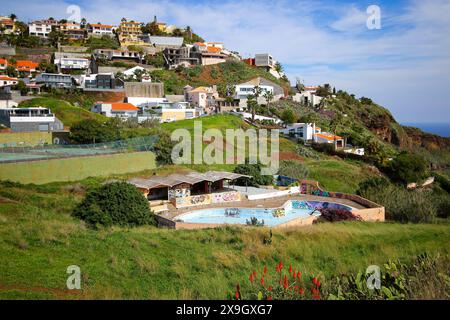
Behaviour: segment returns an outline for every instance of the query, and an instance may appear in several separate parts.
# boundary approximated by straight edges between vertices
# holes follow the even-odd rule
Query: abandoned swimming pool
[[[353,208],[341,204],[330,202],[309,201],[289,200],[282,207],[278,208],[213,208],[193,211],[177,216],[175,221],[179,222],[197,224],[236,224],[245,225],[251,223],[252,219],[257,219],[257,223],[262,223],[266,226],[273,227],[281,225],[297,219],[307,218],[311,216],[320,216],[320,209],[324,208],[341,209],[352,211]]]

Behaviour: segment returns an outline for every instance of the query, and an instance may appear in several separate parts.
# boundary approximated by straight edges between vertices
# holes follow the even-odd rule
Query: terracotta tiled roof
[[[39,65],[40,64],[32,61],[24,60],[18,60],[15,65],[18,70],[21,71],[28,71],[36,69]]]
[[[92,27],[103,28],[110,28],[114,27],[112,25],[102,24],[91,24]]]
[[[207,46],[207,51],[211,53],[220,53],[222,50],[221,49],[216,47],[210,47],[212,46],[208,47]]]
[[[342,137],[338,136],[335,136],[331,134],[318,133],[317,132],[316,137],[319,137],[325,139],[329,141],[334,141],[335,139],[338,140],[342,140]]]
[[[133,105],[129,103],[111,103],[112,109],[112,111],[135,111],[139,110],[138,108]]]
[[[0,64],[7,64],[7,60],[5,59],[0,58]]]
[[[18,80],[17,78],[13,78],[6,76],[0,76],[0,80],[3,81],[18,81]]]

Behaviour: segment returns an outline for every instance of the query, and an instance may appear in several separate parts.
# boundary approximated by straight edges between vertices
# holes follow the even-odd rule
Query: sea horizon
[[[406,122],[401,125],[406,126],[414,127],[418,128],[425,132],[438,135],[444,137],[450,137],[450,123],[430,123],[410,122]]]

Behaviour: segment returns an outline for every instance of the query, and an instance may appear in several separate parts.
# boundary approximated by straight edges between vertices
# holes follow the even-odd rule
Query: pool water
[[[326,203],[313,201],[309,202],[305,201],[288,201],[282,208],[284,211],[284,215],[278,216],[273,216],[279,209],[255,208],[241,208],[237,209],[221,208],[198,210],[178,216],[175,220],[187,223],[212,224],[237,224],[246,225],[252,218],[256,218],[260,222],[264,221],[264,225],[270,227],[280,225],[299,218],[307,218],[312,214],[316,216],[321,215],[315,210],[326,207],[343,209],[351,211],[350,207],[334,203]]]

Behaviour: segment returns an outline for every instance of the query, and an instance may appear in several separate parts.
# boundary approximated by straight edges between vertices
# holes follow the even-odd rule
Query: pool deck
[[[287,201],[292,200],[310,201],[333,202],[349,206],[358,210],[367,208],[351,200],[335,198],[314,196],[312,195],[289,195],[291,196],[286,196],[261,200],[255,200],[251,201],[245,198],[241,201],[237,202],[229,202],[220,204],[216,204],[188,207],[190,208],[177,209],[171,205],[168,205],[169,211],[159,214],[161,217],[172,220],[178,216],[195,210],[214,208],[261,208],[259,207],[268,208],[278,208],[283,206]]]

